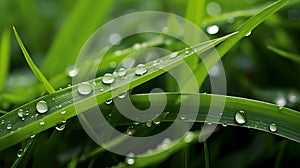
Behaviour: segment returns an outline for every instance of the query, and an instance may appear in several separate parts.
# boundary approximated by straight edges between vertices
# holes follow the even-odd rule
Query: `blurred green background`
[[[46,77],[50,78],[60,73],[67,67],[55,68],[56,62],[50,59],[46,55],[56,55],[57,62],[63,61],[65,54],[73,54],[75,58],[85,39],[80,40],[64,39],[63,43],[70,47],[74,41],[75,49],[66,48],[64,53],[55,53],[58,37],[67,21],[73,19],[92,20],[94,25],[88,28],[84,23],[76,28],[74,32],[70,33],[76,39],[76,33],[80,34],[85,29],[86,38],[99,26],[117,17],[134,12],[150,10],[169,12],[185,17],[187,1],[181,0],[166,1],[156,0],[147,1],[129,0],[118,1],[114,0],[94,1],[92,6],[86,6],[92,10],[80,16],[74,17],[74,10],[89,3],[83,1],[73,0],[52,1],[48,0],[0,0],[0,37],[5,29],[9,29],[11,33],[11,52],[10,67],[8,79],[8,89],[4,91],[9,93],[21,86],[25,86],[23,79],[30,82],[35,80],[28,66],[12,33],[12,26],[16,27],[32,58],[42,70]],[[299,33],[300,27],[300,3],[291,0],[288,4],[253,31],[250,36],[245,38],[228,53],[222,61],[226,73],[228,89],[228,95],[250,98],[277,104],[279,100],[285,99],[284,105],[299,111],[300,107],[300,101],[292,99],[291,96],[299,97],[300,77],[300,65],[290,60],[279,56],[266,47],[270,45],[295,54],[300,54],[300,37]],[[274,167],[280,148],[283,153],[282,162],[283,167],[300,167],[300,145],[290,141],[284,142],[282,138],[270,134],[248,129],[228,127],[222,127],[208,139],[211,167]],[[201,27],[210,38],[216,38],[234,31],[258,9],[275,1],[259,0],[206,0],[204,15],[204,21]],[[47,160],[44,167],[65,167],[75,152],[80,155],[84,150],[88,151],[96,146],[83,131],[76,118],[74,118],[66,131],[56,138],[55,148],[34,157],[30,162],[43,162]],[[196,144],[188,147],[188,162],[190,167],[204,167],[203,144]],[[106,151],[103,155],[96,157],[94,167],[107,167],[115,165],[125,158]],[[16,157],[16,146],[0,152],[0,167],[9,167]],[[182,151],[156,165],[158,167],[184,166],[176,161],[178,157],[182,157]],[[1,109],[10,110],[24,102],[11,103],[1,102]],[[207,30],[210,25],[216,25],[220,28],[217,33],[210,34]],[[200,92],[210,92],[209,81],[206,81]],[[43,133],[41,137],[45,141],[51,135],[51,130]],[[80,167],[88,167],[89,160],[76,165]],[[55,71],[47,72],[51,62]],[[37,148],[43,148],[43,144],[37,144]],[[67,63],[72,66],[75,60],[71,61]],[[219,15],[226,18],[220,19]]]

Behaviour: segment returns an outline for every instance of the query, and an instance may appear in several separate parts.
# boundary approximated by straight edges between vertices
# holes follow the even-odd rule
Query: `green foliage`
[[[30,0],[25,2],[2,0],[0,4],[0,17],[4,18],[0,28],[0,167],[130,167],[128,159],[134,162],[131,167],[253,167],[290,167],[298,162],[300,147],[300,103],[299,56],[292,53],[299,53],[297,33],[299,29],[300,10],[299,1],[278,0],[274,2],[265,0],[261,1],[197,0],[164,2],[158,0],[148,1],[112,1],[108,0],[74,1],[62,1],[54,2]],[[82,95],[78,89],[82,84],[72,82],[72,77],[68,73],[74,64],[82,46],[89,36],[100,26],[111,19],[129,12],[142,10],[156,10],[175,13],[183,16],[205,31],[211,40],[192,46],[193,52],[185,53],[185,46],[176,39],[156,34],[136,35],[123,39],[121,43],[110,48],[105,48],[78,65],[79,77],[93,67],[98,55],[105,54],[97,70],[96,79],[87,81],[92,87],[92,94]],[[182,139],[174,139],[134,158],[121,156],[110,152],[93,142],[85,132],[76,116],[85,111],[98,106],[111,125],[125,134],[128,127],[133,126],[135,131],[134,136],[149,136],[168,128],[179,116],[183,126],[189,123],[194,114],[188,110],[184,112],[184,117],[177,115],[182,102],[186,102],[189,108],[199,108],[193,127]],[[160,120],[159,125],[150,120],[151,127],[144,123],[135,124],[129,119],[121,115],[114,103],[107,105],[106,101],[126,92],[137,109],[146,109],[150,106],[159,107],[165,97],[168,101],[162,114],[156,118]],[[129,57],[136,60],[135,66],[143,61],[147,72],[142,75],[136,75],[136,67],[128,68],[126,75],[131,76],[132,80],[122,80],[122,77],[115,77],[114,85],[103,85],[103,74],[116,71],[114,64],[121,64],[123,60]],[[221,60],[224,66],[228,88],[228,94],[233,96],[210,94],[209,71]],[[161,55],[157,58],[148,60],[137,53],[152,47],[157,47],[179,52],[178,56],[171,60],[169,55]],[[202,93],[190,92],[192,80],[179,66],[183,63],[188,63],[192,69]],[[175,80],[164,71],[177,68],[181,80],[185,80],[184,90],[178,90]],[[167,24],[170,32],[179,32],[180,28],[175,18],[170,18]],[[127,136],[123,135],[109,142],[106,146],[113,147],[126,140]],[[22,36],[22,40],[14,27],[16,40],[11,40],[11,32],[6,28],[16,25]],[[45,100],[47,109],[45,113],[39,113],[37,103]],[[205,125],[218,125],[210,137],[206,139],[210,134],[209,130],[203,129]],[[213,25],[220,29],[216,33],[209,33],[206,29]],[[168,93],[149,93],[152,89],[159,87]],[[211,100],[217,101],[212,108],[218,116],[210,114]],[[146,46],[138,49],[134,46],[137,42]],[[153,62],[164,62],[158,69]],[[202,39],[196,35],[187,39]],[[198,144],[199,139],[205,139],[204,143]],[[200,100],[199,105],[190,100]],[[198,54],[205,58],[199,61]],[[214,47],[217,52],[210,52]],[[22,58],[24,54],[26,63]]]

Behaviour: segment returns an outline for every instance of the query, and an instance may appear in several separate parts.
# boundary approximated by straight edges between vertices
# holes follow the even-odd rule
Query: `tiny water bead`
[[[114,101],[111,99],[109,99],[105,101],[105,104],[109,105],[110,104]]]
[[[184,114],[180,114],[179,116],[180,120],[185,120],[186,119],[186,115]]]
[[[80,95],[90,95],[88,94],[92,93],[93,89],[91,85],[87,82],[84,82],[80,83],[80,84],[77,89],[77,90]]]
[[[39,124],[42,126],[45,124],[44,120],[43,122],[42,120]]]
[[[128,92],[125,92],[120,94],[119,93],[118,98],[122,99],[126,97],[127,93]]]
[[[144,75],[147,71],[147,70],[144,64],[139,64],[136,66],[135,73],[136,75],[140,76]]]
[[[24,116],[24,110],[23,109],[19,109],[17,115],[18,113],[18,117],[23,118]]]
[[[74,77],[78,74],[79,70],[77,67],[70,67],[67,69],[67,73],[69,77]]]
[[[246,119],[245,112],[242,110],[241,110],[235,114],[235,121],[239,124],[245,124],[246,123]]]
[[[64,110],[60,112],[62,115],[63,115],[67,112]]]
[[[135,162],[135,157],[134,159],[135,155],[134,153],[129,153],[126,158],[125,160],[128,165],[133,165]]]
[[[169,55],[169,56],[172,60],[172,58],[176,58],[178,56],[178,52],[174,52]]]
[[[31,139],[35,137],[37,135],[34,134],[30,136]]]
[[[126,75],[127,71],[125,68],[121,67],[122,68],[119,68],[117,72],[118,76],[122,77]]]
[[[166,150],[169,149],[172,142],[173,141],[169,138],[165,138],[162,142],[158,147],[158,148],[162,150]]]
[[[159,125],[161,122],[161,116],[159,116],[157,117],[152,120],[155,125]]]
[[[217,25],[213,25],[208,27],[207,28],[206,30],[208,34],[213,35],[218,33],[219,31],[219,27]]]
[[[107,73],[103,76],[102,81],[102,83],[105,84],[112,84],[115,80],[112,74],[108,73]]]
[[[7,124],[7,128],[6,126],[7,130],[11,130],[12,129],[12,125],[11,124]]]
[[[184,50],[185,55],[191,54],[190,53],[190,49],[189,48],[185,48],[185,52]]]
[[[190,131],[186,132],[186,133],[184,137],[184,141],[185,143],[189,143],[193,141],[194,137],[194,133]]]
[[[272,132],[276,132],[277,130],[277,125],[274,123],[273,123],[269,125],[269,130]]]
[[[133,126],[129,126],[127,129],[127,134],[129,135],[133,135],[135,132],[135,130]]]
[[[23,153],[23,149],[19,149],[17,152],[17,157],[21,158],[19,157],[21,157]]]
[[[6,123],[5,120],[1,120],[1,125],[4,125]]]
[[[64,130],[66,125],[64,124],[66,123],[65,120],[60,123],[61,124],[56,125],[55,129],[58,131],[63,131]]]
[[[136,50],[143,48],[141,47],[143,46],[139,43],[135,43],[137,44],[134,44],[133,49]]]
[[[42,113],[46,113],[49,109],[49,108],[46,101],[42,100],[40,100],[36,105],[36,109],[38,112],[42,114]]]
[[[251,31],[249,32],[244,36],[248,37],[253,33],[251,32]]]
[[[152,126],[152,121],[148,121],[144,124],[149,128]]]

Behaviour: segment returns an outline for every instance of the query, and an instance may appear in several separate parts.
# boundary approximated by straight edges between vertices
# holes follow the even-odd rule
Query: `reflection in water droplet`
[[[213,25],[208,27],[207,27],[206,31],[210,34],[213,35],[218,33],[219,31],[219,27],[217,25]]]
[[[138,64],[135,70],[135,74],[139,76],[140,76],[144,75],[147,71],[147,69],[146,69],[144,64]]]
[[[48,110],[49,109],[46,101],[42,100],[40,100],[36,105],[36,110],[40,113],[46,113]]]
[[[112,74],[108,73],[107,73],[103,76],[102,81],[104,84],[112,84],[115,80]]]
[[[269,125],[269,130],[272,132],[276,132],[277,130],[277,125],[274,123],[273,123]]]
[[[245,114],[243,110],[241,110],[235,114],[235,121],[239,124],[245,124],[246,123],[246,119]]]

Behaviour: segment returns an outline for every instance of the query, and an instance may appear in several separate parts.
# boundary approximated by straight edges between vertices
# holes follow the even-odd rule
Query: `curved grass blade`
[[[29,55],[29,54],[26,49],[19,36],[14,26],[13,29],[13,30],[18,43],[21,48],[22,51],[28,64],[35,75],[42,84],[43,82],[43,84],[45,88],[50,94],[55,92],[55,90],[48,81],[38,68],[33,61]]]
[[[25,146],[21,148],[22,150],[21,154],[20,152],[18,157],[12,166],[12,168],[25,167],[27,167],[27,163],[28,163],[34,150],[35,149],[31,147],[34,146],[35,143],[37,139],[35,138],[30,138],[32,139],[28,139],[25,143]]]
[[[2,35],[2,37],[0,43],[0,92],[4,90],[7,79],[7,76],[9,68],[10,50],[10,32],[7,30],[5,30]]]
[[[283,7],[288,1],[289,0],[279,0],[262,10],[258,13],[249,19],[237,30],[238,32],[235,36],[231,38],[217,47],[218,55],[218,56],[214,55],[214,52],[212,55],[205,58],[202,61],[198,66],[198,68],[197,68],[195,72],[194,70],[195,76],[198,76],[197,80],[199,85],[201,86],[208,74],[208,72],[228,51],[250,32],[255,28],[261,23],[274,13]]]
[[[296,54],[290,53],[285,51],[272,46],[267,46],[267,48],[280,56],[284,57],[285,58],[289,59],[297,63],[300,63],[300,56]]]
[[[3,120],[7,123],[0,126],[3,131],[0,132],[0,144],[1,142],[0,150],[11,146],[27,138],[32,134],[36,134],[49,128],[54,126],[62,121],[70,118],[76,116],[76,114],[87,110],[95,106],[94,101],[95,97],[99,104],[128,90],[154,78],[162,74],[167,70],[177,66],[187,59],[195,55],[195,53],[201,53],[206,51],[234,35],[232,34],[223,37],[197,45],[193,49],[194,52],[190,52],[189,54],[185,54],[183,49],[175,59],[170,59],[169,55],[157,60],[165,63],[159,68],[154,66],[152,62],[145,64],[145,68],[149,71],[142,76],[135,75],[135,68],[128,70],[126,76],[132,80],[125,80],[122,78],[116,76],[114,86],[103,85],[101,77],[89,82],[95,82],[96,84],[94,91],[95,96],[88,96],[82,97],[77,91],[78,84],[68,88],[67,88],[34,100],[0,117],[0,120]],[[48,109],[47,113],[38,114],[36,110],[36,103],[41,100],[47,101]],[[23,122],[17,115],[19,109],[25,110],[27,113]],[[10,124],[10,130],[5,128]],[[75,112],[75,106],[81,108],[77,108]],[[105,90],[102,92],[101,88]]]

